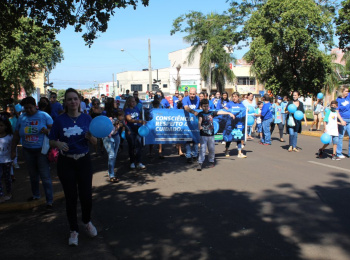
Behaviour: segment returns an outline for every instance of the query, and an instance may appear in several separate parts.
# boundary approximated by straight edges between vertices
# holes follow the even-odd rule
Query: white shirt
[[[13,137],[12,135],[7,135],[4,137],[0,137],[0,163],[7,163],[12,161],[11,158],[11,145]]]
[[[84,113],[86,113],[83,111],[87,111],[86,104],[84,101],[81,101],[80,105],[81,109],[81,112]]]

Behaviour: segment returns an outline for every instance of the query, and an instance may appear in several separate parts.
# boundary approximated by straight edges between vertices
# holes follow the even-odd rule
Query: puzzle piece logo
[[[70,136],[78,135],[82,135],[80,134],[84,131],[79,126],[75,125],[74,127],[70,127],[67,129],[68,128],[63,128],[64,134],[65,137],[66,135],[69,139]]]
[[[243,135],[242,131],[238,129],[234,129],[231,133],[233,135],[234,139],[240,139],[244,136]]]

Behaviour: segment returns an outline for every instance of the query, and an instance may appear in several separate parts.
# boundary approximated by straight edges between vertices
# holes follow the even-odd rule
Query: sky
[[[85,43],[80,33],[75,33],[73,27],[69,27],[58,35],[57,38],[61,43],[64,53],[64,59],[61,63],[57,64],[55,69],[50,73],[50,80],[56,89],[65,89],[69,87],[80,89],[91,88],[102,82],[111,82],[113,79],[112,74],[128,71],[141,70],[148,67],[148,39],[151,39],[151,49],[152,69],[159,69],[169,67],[168,53],[191,46],[182,39],[185,34],[176,33],[175,35],[169,36],[173,21],[179,16],[194,11],[198,11],[207,14],[212,12],[221,13],[229,8],[229,4],[224,0],[150,0],[147,7],[140,5],[135,10],[130,7],[123,9],[116,9],[115,15],[109,20],[107,32],[99,34],[99,37],[90,48]],[[241,58],[246,50],[234,53],[235,58]]]

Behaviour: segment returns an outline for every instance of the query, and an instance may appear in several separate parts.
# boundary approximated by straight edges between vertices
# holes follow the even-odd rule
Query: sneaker
[[[130,167],[131,169],[135,169],[135,164],[133,163],[131,163]]]
[[[225,156],[228,157],[229,157],[229,151],[225,151]]]
[[[247,156],[242,153],[240,153],[239,155],[238,153],[238,158],[247,158]]]
[[[337,161],[341,160],[340,157],[341,156],[337,156],[333,154],[332,156],[332,160],[337,160]]]
[[[91,220],[89,223],[85,225],[85,229],[87,233],[90,237],[94,237],[97,236],[97,232],[96,228],[91,222]]]
[[[20,167],[18,163],[15,163],[14,166],[15,169],[19,169]]]
[[[340,160],[341,159],[347,158],[342,154],[337,156]]]
[[[323,156],[323,150],[321,149],[319,149],[317,154],[318,156],[318,158],[322,158]]]
[[[147,167],[141,163],[138,163],[137,166],[138,169],[144,169]]]
[[[198,157],[192,157],[192,161],[195,162],[198,160]]]
[[[292,152],[293,151],[293,147],[291,145],[288,149],[288,152]]]
[[[197,167],[197,171],[201,171],[202,169],[202,163],[199,163]]]
[[[216,167],[215,166],[215,162],[210,162],[209,167],[210,168]]]
[[[294,153],[295,152],[299,152],[300,151],[296,148],[293,148]]]
[[[11,196],[13,195],[9,194],[7,195],[6,195],[3,197],[4,201],[7,201],[11,199],[13,197]]]
[[[69,244],[69,246],[78,246],[78,234],[79,236],[78,232],[74,231],[70,231]]]

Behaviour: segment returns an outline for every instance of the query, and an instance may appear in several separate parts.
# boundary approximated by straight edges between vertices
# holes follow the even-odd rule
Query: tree
[[[230,8],[230,13],[225,12],[225,13],[221,15],[214,13],[203,15],[202,13],[193,11],[189,13],[176,18],[173,24],[173,28],[171,31],[171,36],[177,32],[184,32],[188,34],[183,39],[194,47],[190,51],[188,58],[189,63],[192,63],[195,55],[200,50],[200,72],[202,77],[205,81],[209,81],[209,85],[208,89],[211,93],[211,84],[216,84],[218,91],[224,91],[226,81],[233,82],[234,76],[233,72],[229,69],[229,64],[233,59],[230,54],[233,50],[233,45],[237,44],[242,38],[241,33],[236,31],[236,29],[239,24],[239,19],[235,20],[231,17],[237,17],[236,10]],[[187,24],[187,26],[183,26],[182,22]]]
[[[4,99],[11,97],[13,93],[16,98],[22,86],[28,95],[34,91],[34,86],[32,80],[36,73],[40,72],[47,67],[53,68],[55,64],[63,59],[62,52],[59,41],[56,40],[54,32],[44,30],[31,19],[26,17],[22,17],[17,20],[9,19],[8,23],[4,23],[3,20],[11,16],[11,9],[0,9],[0,15],[1,19],[0,28],[0,77],[1,97]]]
[[[138,3],[138,0],[66,0],[44,1],[22,0],[2,0],[0,3],[0,10],[6,10],[10,9],[12,14],[7,20],[1,20],[1,23],[10,24],[22,17],[28,17],[33,19],[37,25],[43,28],[43,30],[50,31],[58,33],[69,25],[74,27],[76,32],[83,32],[82,36],[87,45],[91,46],[96,38],[99,32],[105,32],[108,27],[108,22],[111,16],[115,14],[115,9],[120,8],[126,8],[127,6],[131,6],[135,9]],[[142,0],[140,1],[144,6],[148,5],[149,0]],[[8,30],[15,28],[16,27],[9,27]],[[83,30],[83,25],[86,28]]]
[[[337,57],[336,53],[333,53],[329,55],[329,57],[331,60],[331,70],[327,75],[325,83],[325,92],[329,93],[333,93],[334,91],[338,89],[338,88],[341,83],[341,75],[345,72],[345,68],[343,65],[334,62],[337,58]]]
[[[319,92],[322,88],[326,80],[326,75],[331,72],[331,62],[329,57],[317,48],[322,44],[327,48],[330,49],[332,45],[332,21],[334,8],[325,8],[326,5],[318,4],[312,0],[297,1],[299,0],[269,0],[257,10],[253,12],[250,18],[245,25],[245,29],[252,41],[250,45],[250,50],[245,54],[245,59],[253,64],[256,75],[259,80],[265,84],[265,88],[275,94],[288,94],[293,90],[299,90],[302,94],[306,95]]]
[[[350,50],[350,0],[346,0],[341,2],[342,7],[339,11],[339,16],[337,20],[336,19],[337,30],[336,28],[336,33],[339,37],[339,48],[342,49],[346,49]]]

